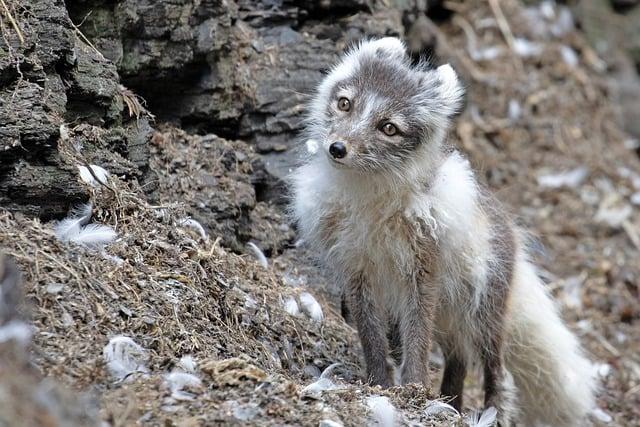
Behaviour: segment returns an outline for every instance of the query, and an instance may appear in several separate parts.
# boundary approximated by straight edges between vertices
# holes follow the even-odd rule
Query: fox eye
[[[341,97],[338,101],[338,109],[342,111],[348,112],[350,109],[350,101],[346,98],[345,97]]]
[[[384,134],[388,136],[392,136],[397,134],[397,128],[394,124],[390,123],[385,123],[380,129]]]

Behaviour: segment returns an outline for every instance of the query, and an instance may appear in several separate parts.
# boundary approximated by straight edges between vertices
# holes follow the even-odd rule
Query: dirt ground
[[[157,195],[150,200],[139,183],[112,175],[105,186],[91,187],[92,223],[110,225],[118,238],[104,249],[89,249],[56,240],[52,224],[0,210],[0,247],[15,259],[24,274],[25,318],[33,325],[32,342],[27,348],[0,340],[0,367],[0,425],[161,425],[337,425],[353,426],[367,424],[374,415],[367,402],[371,396],[387,396],[397,411],[397,421],[404,425],[460,425],[481,404],[477,376],[468,378],[466,412],[461,418],[451,413],[432,414],[434,392],[416,387],[383,390],[363,385],[360,350],[355,331],[341,319],[336,298],[304,249],[295,247],[295,234],[280,207],[256,198],[257,156],[248,144],[216,137],[191,135],[165,124],[152,137],[151,169],[157,174]],[[485,181],[538,243],[535,256],[545,280],[561,305],[564,317],[586,346],[602,383],[597,402],[602,412],[593,417],[595,425],[640,426],[640,219],[640,163],[635,142],[620,130],[617,107],[610,99],[603,62],[573,28],[552,36],[520,6],[506,1],[504,11],[510,30],[500,29],[494,12],[485,2],[451,3],[457,10],[453,19],[434,29],[437,59],[451,62],[465,80],[468,90],[467,106],[451,133],[452,142],[468,155],[481,180]],[[119,379],[103,353],[114,336],[127,336],[140,346],[132,352],[135,368]],[[77,163],[72,141],[59,141],[62,158],[74,168]],[[270,257],[263,266],[243,243],[250,239]],[[312,294],[322,310],[322,320],[314,308],[302,309],[308,293]],[[331,385],[330,390],[315,394],[307,385]],[[440,364],[436,353],[433,358],[434,378],[438,378]],[[319,380],[320,373],[335,363],[341,364]],[[511,30],[531,45],[509,38]]]

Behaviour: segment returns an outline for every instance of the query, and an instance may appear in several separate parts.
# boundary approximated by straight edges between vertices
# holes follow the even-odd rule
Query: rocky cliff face
[[[72,205],[87,199],[87,193],[78,183],[76,167],[62,160],[57,144],[61,137],[74,139],[74,152],[69,154],[77,164],[99,164],[114,174],[139,181],[153,198],[156,180],[149,166],[149,143],[153,130],[152,111],[159,121],[168,121],[195,133],[212,133],[230,139],[243,139],[264,157],[254,163],[255,200],[283,201],[281,181],[293,162],[292,144],[301,128],[303,107],[311,90],[335,58],[350,43],[365,36],[402,35],[406,24],[428,9],[428,3],[404,1],[390,7],[364,0],[341,2],[188,0],[180,1],[139,0],[111,1],[36,0],[26,3],[8,1],[8,14],[13,20],[3,20],[0,65],[0,206],[46,220],[62,217]],[[239,208],[244,213],[233,220],[248,222],[251,209]]]
[[[116,65],[125,85],[140,94],[160,119],[176,122],[184,128],[200,132],[209,131],[228,138],[240,138],[254,144],[259,152],[266,154],[287,150],[301,126],[301,111],[307,95],[339,52],[352,42],[365,36],[396,35],[403,33],[403,8],[379,8],[374,3],[356,0],[344,2],[262,1],[230,1],[220,0],[163,2],[151,0],[137,1],[130,0],[117,2],[90,1],[69,3],[69,12],[73,22],[83,22],[81,28],[101,52]],[[286,171],[287,161],[281,156],[267,156],[270,171],[281,177]],[[406,2],[403,6],[407,12],[427,7]]]
[[[68,128],[75,140],[78,151],[90,162],[113,153],[121,163],[132,163],[124,172],[139,180],[147,177],[148,151],[146,141],[151,131],[146,116],[136,119],[123,110],[124,87],[120,86],[116,67],[96,50],[81,40],[82,36],[74,27],[62,2],[50,0],[38,0],[31,2],[8,2],[10,15],[15,25],[3,16],[2,33],[4,42],[0,48],[0,205],[8,209],[47,219],[63,216],[70,205],[86,199],[87,195],[77,182],[77,172],[61,161],[57,146],[61,127]]]

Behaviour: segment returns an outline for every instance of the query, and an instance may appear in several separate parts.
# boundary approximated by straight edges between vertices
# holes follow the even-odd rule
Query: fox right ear
[[[435,71],[439,85],[437,89],[438,93],[443,105],[442,106],[448,116],[453,116],[459,111],[463,104],[465,91],[454,69],[449,64],[445,64],[438,67]]]

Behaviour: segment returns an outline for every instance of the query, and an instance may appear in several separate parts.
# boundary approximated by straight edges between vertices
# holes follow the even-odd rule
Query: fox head
[[[399,39],[391,37],[362,42],[346,53],[320,84],[309,111],[307,129],[310,137],[319,143],[319,155],[325,155],[328,162],[337,167],[367,172],[393,171],[401,173],[407,162],[417,157],[437,153],[441,146],[451,118],[461,107],[464,90],[451,66],[444,65],[432,70],[424,63],[413,65],[404,45]]]

